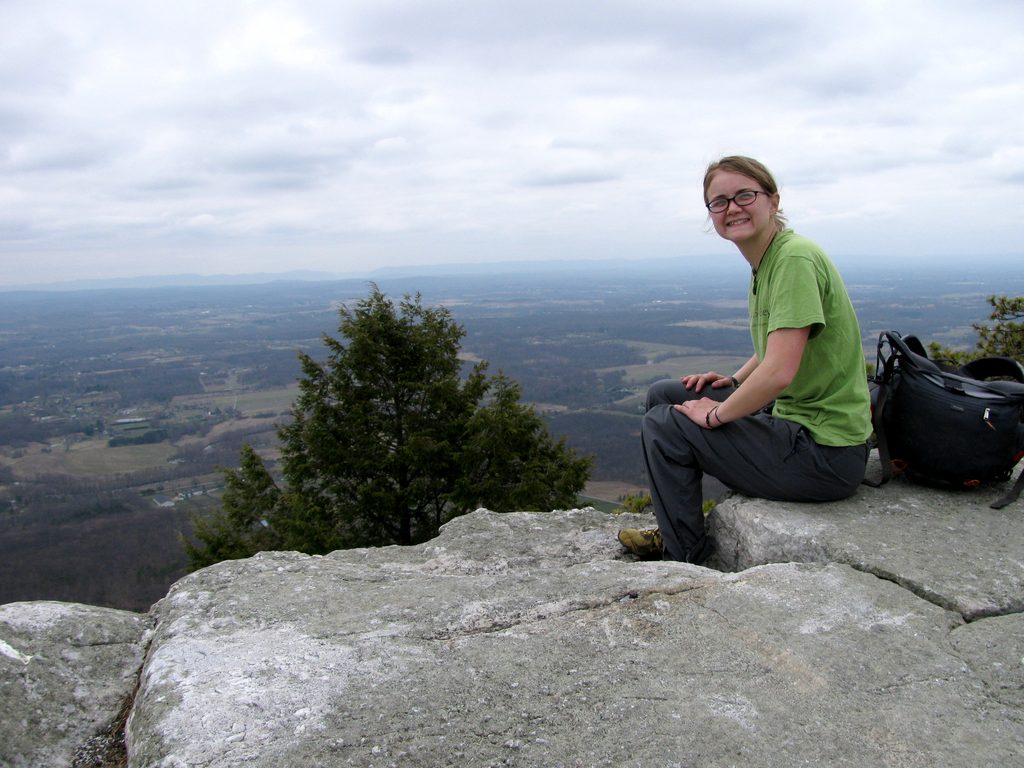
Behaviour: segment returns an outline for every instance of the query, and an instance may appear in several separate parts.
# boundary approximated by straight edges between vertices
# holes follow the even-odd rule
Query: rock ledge
[[[896,483],[829,505],[789,505],[734,497],[717,506],[709,521],[719,545],[718,570],[674,563],[634,561],[616,543],[618,527],[653,525],[649,516],[611,516],[590,509],[501,515],[482,510],[450,522],[436,540],[414,547],[347,550],[320,557],[273,552],[204,569],[176,583],[148,616],[81,606],[29,603],[0,606],[0,697],[7,715],[0,729],[0,764],[68,764],[75,749],[112,719],[146,653],[126,736],[130,766],[565,766],[1024,765],[1024,544],[1017,505],[995,512],[982,494],[952,494]]]

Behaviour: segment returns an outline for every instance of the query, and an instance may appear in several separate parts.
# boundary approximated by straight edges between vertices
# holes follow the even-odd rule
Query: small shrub
[[[643,514],[651,511],[652,502],[650,494],[628,494],[621,499],[622,504],[619,508],[615,510],[616,514],[628,513]]]

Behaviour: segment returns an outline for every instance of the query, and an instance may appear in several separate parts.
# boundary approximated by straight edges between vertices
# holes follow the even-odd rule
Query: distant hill
[[[741,279],[748,271],[741,258],[733,252],[637,259],[527,260],[394,266],[344,273],[310,270],[298,270],[236,274],[181,274],[87,279],[0,287],[0,293],[30,291],[68,291],[189,287],[223,287],[295,282],[371,281],[497,277],[508,275],[535,277],[561,275],[612,276],[646,278],[659,275],[667,278],[732,275]],[[854,254],[833,255],[834,260],[847,281],[853,278],[907,276],[943,277],[947,283],[950,276],[959,274],[968,279],[982,273],[991,275],[1016,271],[1021,259],[1018,255],[980,259],[973,257],[909,260],[901,256],[889,258],[870,257]]]
[[[309,281],[332,281],[352,277],[324,272],[298,270],[279,273],[224,274],[214,275],[184,274],[77,280],[16,286],[0,290],[13,291],[66,291],[124,289],[138,289],[172,287],[219,286],[246,285],[276,282]]]

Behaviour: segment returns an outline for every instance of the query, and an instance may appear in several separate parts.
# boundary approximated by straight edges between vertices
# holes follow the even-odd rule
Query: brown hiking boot
[[[618,540],[628,551],[642,559],[661,559],[663,552],[663,543],[659,528],[649,529],[632,529],[628,528],[618,531]]]

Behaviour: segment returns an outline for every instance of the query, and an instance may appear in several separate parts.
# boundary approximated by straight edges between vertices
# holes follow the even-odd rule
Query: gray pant
[[[678,379],[670,379],[657,382],[649,389],[642,429],[643,455],[657,521],[663,537],[666,559],[701,563],[710,553],[711,545],[706,536],[702,506],[701,480],[705,471],[732,489],[748,496],[785,501],[808,502],[832,501],[853,495],[864,476],[868,450],[865,444],[843,447],[819,446],[801,425],[760,412],[711,430],[703,429],[671,405],[706,396],[722,401],[732,392],[732,388],[713,389],[709,386],[699,393],[686,389]]]

